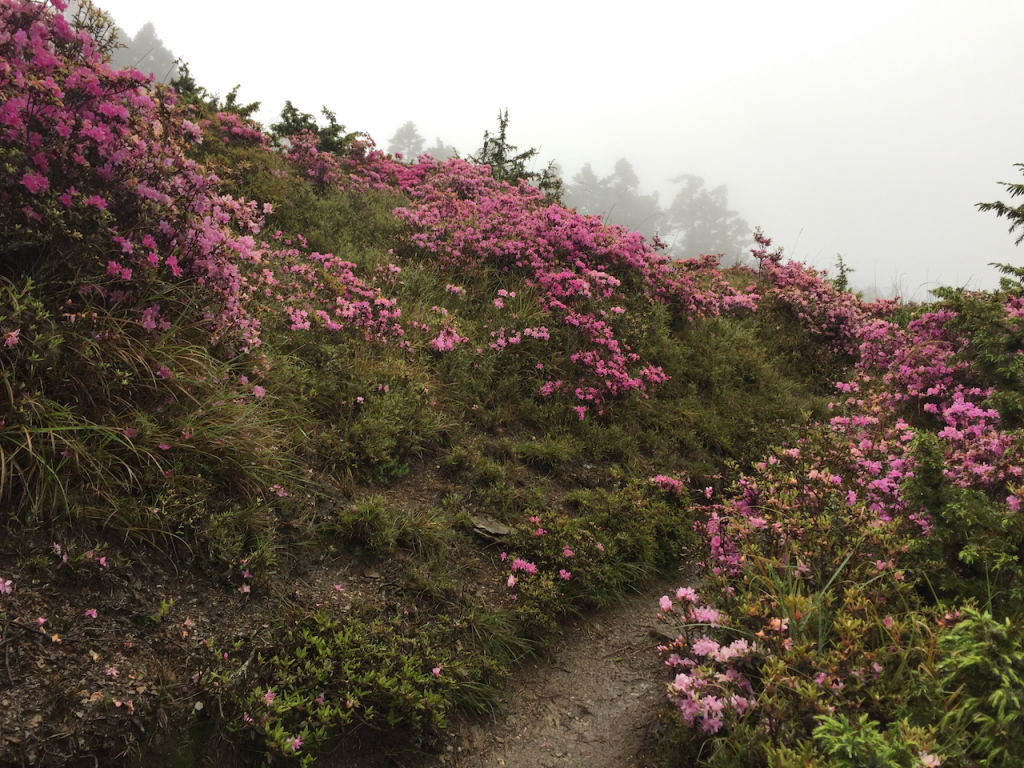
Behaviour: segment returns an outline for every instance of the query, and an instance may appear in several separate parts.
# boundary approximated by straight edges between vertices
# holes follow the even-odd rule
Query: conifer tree
[[[408,121],[396,131],[390,140],[387,151],[391,154],[402,154],[404,159],[411,161],[423,152],[425,142],[413,121]]]

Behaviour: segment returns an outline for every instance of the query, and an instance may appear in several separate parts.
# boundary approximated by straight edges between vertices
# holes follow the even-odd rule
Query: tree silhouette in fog
[[[408,121],[396,131],[389,141],[387,150],[391,155],[401,153],[404,159],[410,161],[415,160],[417,156],[423,152],[425,141],[420,135],[414,121]]]
[[[442,141],[440,137],[437,137],[433,146],[427,148],[426,152],[438,162],[442,162],[458,155],[457,149],[451,145],[447,145]]]
[[[565,200],[567,205],[575,208],[581,213],[601,216],[606,224],[618,224],[632,230],[637,230],[649,238],[662,228],[663,213],[660,206],[657,193],[645,195],[639,193],[639,179],[628,159],[622,158],[615,163],[613,174],[599,179],[588,162],[575,176],[566,191]]]
[[[177,75],[177,67],[175,57],[158,36],[153,22],[148,22],[132,37],[119,33],[118,41],[126,47],[113,49],[110,62],[116,67],[125,68],[134,68],[146,74],[153,74],[154,78],[161,82],[168,82]]]
[[[675,258],[691,258],[704,254],[722,254],[724,265],[745,259],[745,247],[750,240],[751,227],[734,211],[729,209],[727,188],[724,184],[709,190],[705,187],[703,178],[692,175],[684,175],[670,180],[674,183],[684,182],[684,186],[676,195],[665,214],[662,237],[670,244],[670,254]]]

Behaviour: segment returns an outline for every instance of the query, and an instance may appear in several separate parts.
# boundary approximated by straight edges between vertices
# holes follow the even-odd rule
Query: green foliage
[[[288,137],[307,132],[317,136],[319,148],[324,151],[340,155],[347,153],[359,132],[345,133],[345,126],[338,123],[336,114],[324,106],[320,112],[328,123],[321,128],[312,114],[301,112],[288,100],[282,110],[280,121],[270,125],[272,138],[277,142]]]
[[[949,319],[949,328],[969,340],[967,345],[958,352],[957,359],[970,365],[972,374],[978,377],[978,385],[995,390],[984,404],[998,410],[1005,428],[1018,429],[1024,426],[1024,328],[1016,318],[1003,307],[1010,302],[1019,303],[1024,295],[1024,269],[1007,265],[996,265],[1002,273],[1000,290],[983,293],[951,288],[939,288],[933,292],[955,316]]]
[[[217,112],[233,113],[247,119],[251,117],[261,106],[261,102],[252,102],[248,104],[239,104],[238,99],[238,92],[241,86],[237,85],[226,95],[222,103],[218,96],[210,94],[206,89],[199,85],[191,73],[187,62],[179,61],[177,67],[177,73],[170,83],[177,95],[180,102],[198,107],[205,113],[211,115]]]
[[[399,732],[416,741],[445,727],[451,712],[460,702],[477,694],[481,685],[480,665],[471,665],[468,655],[448,646],[444,620],[423,627],[397,616],[388,620],[361,614],[342,620],[321,612],[296,621],[276,633],[269,643],[242,643],[234,649],[241,659],[248,653],[248,660],[206,673],[201,683],[233,717],[231,726],[244,741],[260,739],[273,754],[301,757],[303,766],[314,762],[316,749],[339,735],[366,726]],[[296,737],[301,739],[301,754],[292,746]]]
[[[1024,204],[1016,207],[998,201],[991,203],[979,203],[975,206],[982,212],[994,211],[998,217],[1005,217],[1011,222],[1009,232],[1011,234],[1024,223]],[[1006,187],[1010,195],[1011,199],[1024,194],[1024,184],[1017,183],[999,182],[1002,186]],[[1024,232],[1014,242],[1018,245],[1024,241]],[[1024,163],[1018,163],[1014,166],[1024,171]]]
[[[862,503],[849,504],[844,489],[810,471],[798,458],[785,458],[763,466],[755,480],[759,492],[755,516],[731,520],[717,534],[736,542],[743,575],[713,577],[699,589],[700,595],[714,595],[714,605],[736,620],[716,629],[682,622],[682,638],[668,647],[681,653],[706,634],[723,646],[740,640],[751,646],[733,663],[708,657],[687,674],[709,683],[703,694],[727,701],[731,695],[750,696],[757,702],[742,714],[725,707],[723,730],[710,739],[695,734],[695,749],[702,748],[710,766],[875,766],[915,768],[918,752],[932,752],[941,739],[929,727],[942,718],[933,612],[924,606],[905,572],[897,568],[913,531],[897,523],[881,524]],[[802,455],[842,457],[829,431],[811,431],[801,444]],[[729,683],[728,669],[748,677],[751,689]],[[773,534],[776,525],[800,534],[792,537]]]
[[[508,109],[498,114],[499,129],[496,136],[492,136],[489,131],[485,131],[482,146],[477,155],[471,155],[468,159],[477,164],[490,166],[492,178],[515,185],[521,180],[536,185],[550,202],[556,203],[561,201],[563,183],[557,172],[555,161],[551,161],[542,172],[528,170],[527,163],[535,158],[540,152],[536,147],[522,152],[517,152],[517,146],[510,144],[507,137]]]
[[[428,557],[434,561],[442,561],[451,549],[457,537],[454,525],[453,514],[444,508],[433,508],[414,510],[392,507],[379,496],[372,496],[365,500],[349,506],[339,512],[335,528],[340,535],[350,542],[363,547],[372,555],[381,557],[391,553],[398,547],[403,547],[421,557]]]
[[[568,464],[578,456],[579,452],[578,442],[568,435],[560,435],[522,442],[516,446],[516,452],[521,461],[529,465],[534,466],[545,472],[558,473],[566,468]]]
[[[135,320],[124,317],[120,306],[96,302],[72,307],[58,318],[45,309],[37,287],[28,279],[19,286],[5,280],[0,287],[0,326],[22,328],[18,344],[0,347],[0,390],[7,394],[0,407],[0,499],[7,513],[4,522],[10,531],[23,527],[86,529],[97,524],[115,525],[136,540],[217,560],[226,551],[216,526],[207,525],[208,514],[231,515],[236,509],[267,510],[265,488],[292,484],[294,477],[287,454],[278,449],[291,438],[274,408],[237,389],[237,367],[214,358],[202,343],[203,329],[178,327],[156,339]],[[270,529],[234,524],[234,536],[243,548],[275,533]]]
[[[968,760],[978,760],[976,764],[992,768],[1009,768],[1018,764],[1024,749],[1024,630],[1016,620],[995,621],[990,613],[967,609],[958,623],[940,637],[940,646],[945,656],[938,666],[943,675],[942,686],[950,695],[941,724],[942,730],[958,737]]]
[[[1021,559],[1021,548],[1024,543],[1024,515],[1008,511],[1005,502],[994,500],[981,491],[958,487],[944,475],[945,455],[939,441],[932,432],[920,432],[912,444],[916,463],[915,476],[905,484],[905,497],[914,507],[924,506],[931,514],[935,528],[933,535],[916,542],[913,547],[923,590],[955,603],[970,599],[981,603],[1000,616],[1017,614],[1024,606],[1024,564]]]
[[[915,753],[901,739],[892,744],[888,734],[878,730],[879,723],[871,720],[865,713],[852,723],[844,714],[834,717],[825,716],[820,718],[820,725],[812,732],[822,752],[830,758],[829,765],[835,768],[914,768],[919,762]]]
[[[849,291],[850,287],[849,275],[856,271],[845,263],[842,255],[837,253],[836,266],[836,276],[829,281],[838,291],[845,292]]]

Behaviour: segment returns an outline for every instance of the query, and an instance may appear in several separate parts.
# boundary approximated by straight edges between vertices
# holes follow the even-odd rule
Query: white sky
[[[149,20],[167,47],[186,61],[199,84],[222,96],[240,82],[240,100],[264,103],[258,119],[274,123],[286,99],[314,115],[325,104],[349,130],[368,131],[383,149],[398,126],[412,119],[430,146],[438,136],[465,155],[478,148],[484,129],[495,129],[498,110],[509,108],[509,138],[522,149],[539,145],[543,162],[558,160],[567,181],[589,160],[599,176],[610,174],[615,160],[626,156],[641,179],[641,192],[659,190],[666,206],[675,189],[663,180],[684,173],[703,175],[708,186],[729,185],[731,207],[786,248],[788,255],[820,267],[831,266],[839,252],[856,271],[853,282],[888,290],[897,283],[906,297],[925,298],[926,282],[991,287],[998,279],[989,262],[1022,262],[1024,245],[1015,249],[1005,221],[975,210],[977,201],[1009,200],[999,181],[1024,182],[1014,163],[1024,162],[1024,45],[1024,0],[861,0],[855,3],[785,0],[637,0],[619,5],[571,0],[523,0],[501,4],[464,0],[365,2],[319,0],[285,3],[262,0],[96,0],[131,35]]]

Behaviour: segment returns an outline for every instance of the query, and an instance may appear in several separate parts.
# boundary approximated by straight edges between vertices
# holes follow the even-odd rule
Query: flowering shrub
[[[1006,632],[989,617],[961,625],[965,613],[924,600],[974,598],[1000,614],[1019,616],[1021,601],[1020,437],[1001,428],[999,411],[984,404],[997,393],[983,381],[1015,360],[1016,345],[1006,345],[1015,304],[1003,295],[971,296],[973,314],[994,317],[1003,330],[978,338],[949,306],[928,307],[904,327],[856,304],[856,299],[804,286],[792,294],[792,264],[782,269],[776,259],[763,258],[761,272],[784,291],[761,290],[761,312],[771,296],[783,296],[800,322],[832,318],[819,326],[832,355],[846,355],[855,361],[852,380],[837,384],[846,400],[831,404],[832,419],[808,429],[794,446],[779,449],[738,482],[732,499],[708,506],[704,594],[716,617],[705,623],[695,612],[696,593],[681,589],[676,600],[661,598],[662,617],[679,627],[679,639],[661,649],[678,675],[667,692],[684,722],[711,746],[709,765],[805,765],[828,759],[837,765],[962,765],[979,758],[1001,765],[1018,726],[978,727],[980,700],[948,698],[962,680],[939,672],[956,668],[972,633],[985,622],[995,638]],[[1002,698],[1013,688],[1012,643],[987,647],[978,668],[1008,670],[992,676]],[[661,475],[653,482],[674,494],[680,491]]]
[[[504,327],[491,349],[504,349],[508,343],[518,343],[521,334],[546,339],[557,332],[572,366],[559,377],[553,371],[539,387],[540,395],[550,398],[559,392],[568,393],[581,420],[591,408],[601,415],[606,401],[632,392],[644,397],[647,389],[668,379],[662,368],[642,359],[630,342],[642,325],[645,305],[665,303],[691,320],[754,306],[752,296],[738,292],[717,275],[717,262],[711,256],[671,267],[667,258],[654,253],[640,235],[615,227],[605,227],[597,217],[582,217],[559,206],[547,205],[541,192],[524,183],[514,186],[492,179],[487,168],[452,159],[438,166],[402,166],[407,175],[395,179],[412,202],[394,212],[413,227],[403,256],[416,260],[426,256],[433,265],[474,273],[486,269],[513,276],[537,296],[548,319],[543,329],[521,328],[514,332]],[[501,290],[493,304],[501,310],[507,301]]]
[[[8,160],[0,180],[0,204],[14,215],[4,217],[1,233],[6,244],[2,267],[10,277],[29,269],[36,274],[80,275],[94,281],[91,290],[112,301],[143,295],[156,280],[170,288],[184,279],[204,288],[211,304],[202,314],[216,339],[228,336],[244,350],[259,343],[255,322],[241,300],[245,281],[240,266],[257,259],[254,238],[263,222],[256,202],[234,199],[217,191],[217,180],[185,157],[186,146],[203,138],[199,126],[182,117],[171,92],[154,86],[136,70],[114,71],[104,63],[94,41],[86,32],[74,32],[61,15],[40,4],[7,0],[0,5],[0,35],[2,127],[0,149]]]

